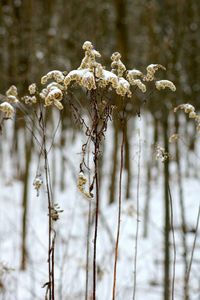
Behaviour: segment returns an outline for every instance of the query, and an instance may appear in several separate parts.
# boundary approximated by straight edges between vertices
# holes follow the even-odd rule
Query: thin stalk
[[[96,200],[95,219],[94,241],[93,263],[93,300],[97,299],[96,298],[96,259],[97,239],[98,225],[99,205],[99,193],[98,174],[98,157],[99,147],[98,128],[98,107],[96,90],[94,90],[92,94],[92,98],[94,110],[94,120],[95,124],[93,134],[94,132],[94,155],[95,179]]]
[[[141,151],[141,147],[140,130],[139,133],[139,145],[138,162],[138,167],[137,184],[137,216],[136,231],[135,248],[134,265],[134,276],[133,293],[133,300],[135,299],[136,293],[137,275],[137,258],[138,244],[139,226],[139,221],[140,223],[139,216],[139,203],[140,185],[140,169]]]
[[[175,282],[176,260],[176,247],[175,236],[173,220],[173,204],[172,199],[171,192],[169,184],[168,183],[168,188],[170,204],[171,212],[171,226],[173,241],[174,258],[173,263],[173,269],[172,286],[172,300],[174,300],[174,292]]]
[[[51,209],[51,197],[49,184],[49,180],[48,161],[48,157],[46,145],[46,139],[45,124],[44,117],[42,111],[41,112],[41,116],[43,140],[44,161],[45,176],[46,182],[47,195],[48,201],[48,227],[48,265],[49,281],[49,285],[48,283],[49,289],[49,300],[54,300],[54,256],[51,257],[52,245],[52,241],[51,236],[52,228]],[[52,262],[51,260],[52,257]]]
[[[187,276],[187,281],[186,279],[187,285],[187,290],[188,288],[188,287],[190,276],[191,269],[193,260],[194,252],[196,246],[196,242],[197,238],[199,225],[200,215],[200,203],[199,206],[197,220],[195,232],[195,236],[193,244],[191,256],[188,269]]]
[[[115,300],[116,281],[117,262],[118,256],[118,248],[119,242],[120,228],[121,208],[121,204],[122,186],[122,177],[123,171],[124,157],[123,159],[124,153],[124,147],[125,133],[124,114],[125,112],[123,110],[122,128],[122,133],[121,152],[121,156],[120,160],[121,160],[120,164],[120,168],[119,187],[119,195],[118,206],[119,204],[118,211],[118,221],[117,236],[115,248],[115,255],[114,270],[113,289],[113,298],[111,299]]]
[[[89,246],[89,242],[91,227],[91,201],[89,201],[88,214],[88,218],[87,235],[87,242],[86,259],[86,275],[85,292],[85,300],[88,300],[88,291],[89,273],[89,257],[90,251]],[[91,183],[90,173],[89,162],[90,147],[90,143],[89,145],[87,161],[87,165],[89,170],[89,187]]]

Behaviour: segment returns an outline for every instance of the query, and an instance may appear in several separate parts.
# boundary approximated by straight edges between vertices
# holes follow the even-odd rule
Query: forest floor
[[[127,200],[122,196],[122,206],[121,225],[117,271],[116,294],[116,300],[132,299],[134,278],[134,264],[136,229],[137,219],[136,211],[138,159],[138,142],[141,138],[141,168],[139,202],[139,232],[137,262],[137,277],[136,300],[161,300],[163,296],[164,254],[164,210],[162,162],[158,162],[159,167],[152,167],[152,178],[150,184],[151,190],[149,200],[149,218],[147,226],[147,237],[143,235],[145,222],[144,213],[146,202],[146,188],[147,184],[146,167],[146,152],[151,153],[150,146],[143,129],[140,136],[136,135],[131,141],[131,156],[132,174],[131,197]],[[29,181],[29,197],[27,221],[27,265],[25,271],[20,271],[21,255],[22,199],[23,185],[13,174],[12,159],[8,157],[11,150],[8,145],[8,152],[2,156],[3,168],[0,173],[0,199],[1,203],[0,216],[0,263],[10,269],[0,274],[0,300],[19,300],[44,299],[45,291],[42,287],[48,280],[47,248],[48,242],[48,228],[47,205],[45,186],[43,186],[38,198],[32,184],[35,177],[37,165],[37,156],[33,160]],[[83,198],[77,187],[77,182],[79,170],[81,144],[85,138],[79,135],[74,143],[70,142],[72,134],[68,133],[66,147],[65,160],[66,164],[65,185],[64,191],[60,191],[61,169],[61,150],[55,146],[54,158],[57,163],[52,176],[55,182],[53,192],[55,200],[64,211],[55,225],[56,234],[55,261],[55,279],[56,299],[85,299],[86,250],[89,201]],[[108,206],[109,177],[110,179],[112,145],[106,142],[104,150],[104,161],[102,173],[102,186],[100,196],[100,210],[97,249],[97,300],[111,300],[113,280],[114,252],[117,228],[118,202],[118,196],[116,192],[116,203]],[[175,300],[183,300],[184,263],[181,230],[181,216],[179,200],[179,188],[175,161],[171,163],[171,174],[170,185],[173,203],[174,223],[176,246]],[[190,171],[189,177],[183,175],[182,179],[185,210],[188,229],[194,230],[198,211],[200,188],[199,179]],[[196,249],[190,277],[190,290],[191,300],[200,299],[200,256],[199,252],[200,244],[198,235]],[[89,289],[92,290],[92,262],[93,240],[93,224],[92,226],[90,244]],[[194,238],[194,233],[187,233],[188,261],[191,254],[191,249]],[[123,179],[123,196],[126,181],[126,171],[124,171]],[[173,245],[171,251],[171,277],[172,279],[173,253]],[[107,141],[113,135],[109,129]],[[185,171],[185,160],[182,164]],[[92,211],[94,211],[94,205],[92,201]],[[139,121],[136,126],[141,126]],[[151,159],[155,159],[154,155]]]

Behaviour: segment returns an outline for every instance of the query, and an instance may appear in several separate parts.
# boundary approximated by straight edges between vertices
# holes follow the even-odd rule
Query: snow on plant
[[[6,101],[1,104],[0,105],[0,111],[4,112],[5,114],[6,112],[5,118],[9,119],[14,113],[14,109],[12,105]]]
[[[171,81],[167,80],[160,80],[155,82],[156,87],[158,90],[165,89],[167,87],[171,89],[172,91],[176,91],[176,87],[175,86]]]
[[[41,78],[41,84],[45,86],[40,91],[35,83],[30,84],[28,88],[29,94],[21,98],[20,105],[25,104],[34,105],[39,104],[39,115],[37,115],[39,129],[42,133],[41,137],[42,143],[40,146],[45,162],[44,170],[46,180],[46,184],[48,203],[49,229],[49,247],[48,251],[49,281],[44,285],[47,289],[46,293],[49,300],[54,300],[54,247],[56,234],[52,222],[57,220],[61,211],[54,203],[51,195],[50,188],[51,183],[49,177],[48,152],[46,146],[46,117],[45,110],[51,106],[56,106],[59,110],[63,110],[63,101],[71,109],[76,120],[85,130],[86,141],[82,146],[82,158],[78,180],[78,188],[82,195],[89,200],[95,199],[95,218],[94,241],[93,264],[93,300],[96,300],[96,264],[97,242],[99,203],[99,184],[98,165],[101,143],[106,133],[108,122],[112,120],[113,109],[115,109],[121,121],[123,135],[121,149],[121,163],[119,187],[120,192],[119,199],[118,229],[115,253],[115,262],[113,292],[113,300],[115,299],[116,268],[117,264],[117,254],[120,228],[121,198],[121,191],[123,164],[124,134],[126,111],[126,106],[129,98],[133,97],[133,91],[130,89],[135,86],[144,93],[147,91],[146,82],[153,81],[155,82],[155,87],[159,90],[167,87],[174,91],[176,90],[175,85],[170,81],[166,80],[155,81],[155,79],[155,74],[158,69],[166,70],[161,64],[150,64],[146,69],[146,75],[135,69],[127,70],[121,59],[121,54],[115,51],[111,56],[111,70],[107,70],[97,59],[101,58],[101,54],[96,50],[90,41],[85,41],[82,47],[85,53],[79,67],[68,72],[55,70],[49,72]],[[88,108],[88,115],[86,119],[82,114],[72,91],[76,86],[80,86],[86,93],[88,100],[85,104]],[[85,174],[89,169],[85,160],[85,155],[91,141],[93,145],[93,176],[87,193],[86,188],[87,180]],[[104,98],[105,92],[109,93],[112,89],[122,100],[118,107],[112,104],[110,98]],[[10,103],[5,102],[0,105],[0,110],[6,113],[6,118],[8,118],[14,113],[14,109]],[[18,103],[18,94],[15,86],[11,86],[6,95],[14,103]],[[157,158],[161,158],[163,162],[166,158],[166,153],[161,147],[157,147]],[[36,176],[33,184],[38,193],[42,183],[41,177]],[[93,190],[95,190],[95,197],[93,197]],[[86,276],[88,279],[88,272]]]
[[[189,114],[189,118],[191,118],[195,120],[197,126],[196,128],[198,132],[199,135],[200,133],[200,118],[198,114],[196,113],[195,108],[193,105],[186,103],[188,104],[182,104],[178,106],[174,109],[174,112],[176,112],[180,109],[185,110],[183,111],[187,114]]]
[[[88,199],[90,200],[94,197],[93,196],[92,194],[85,191],[86,186],[85,188],[85,186],[87,182],[87,178],[85,176],[82,172],[79,173],[78,182],[78,188],[79,190],[82,194],[83,195]]]

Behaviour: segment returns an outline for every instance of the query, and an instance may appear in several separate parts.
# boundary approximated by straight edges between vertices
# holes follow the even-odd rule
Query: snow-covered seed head
[[[85,41],[82,47],[84,51],[85,50],[90,51],[93,49],[93,46],[91,42],[89,41]]]
[[[37,88],[35,83],[31,83],[33,84],[29,85],[28,89],[30,94],[32,95],[36,93],[36,90]]]
[[[147,69],[147,74],[143,76],[143,80],[146,81],[153,81],[154,79],[155,72],[160,68],[161,69],[166,70],[166,68],[160,64],[151,64],[147,66],[146,71]]]
[[[37,100],[36,96],[29,96],[27,95],[23,97],[20,99],[26,103],[24,104],[32,104],[37,102]]]
[[[122,77],[119,77],[118,80],[118,85],[116,89],[116,93],[124,97],[124,96],[128,95],[126,96],[131,97],[130,85],[129,82]]]
[[[126,71],[126,67],[125,66],[120,59],[121,59],[121,54],[118,52],[114,52],[111,56],[111,61],[112,59],[111,67],[114,68],[110,71],[114,73],[117,72],[118,77],[122,77],[125,71]]]
[[[44,84],[50,79],[54,79],[57,83],[60,83],[64,81],[64,76],[62,72],[57,70],[53,70],[53,71],[48,72],[46,75],[41,78],[41,83]]]
[[[155,85],[158,90],[165,89],[167,87],[171,89],[172,91],[176,91],[176,88],[174,84],[172,84],[174,83],[168,80],[159,80],[161,81],[157,81],[156,80]]]
[[[12,115],[13,113],[14,115],[14,110],[13,106],[9,103],[5,101],[5,103],[4,101],[1,105],[0,103],[0,111],[4,112],[5,114],[6,112],[6,118],[10,118]]]
[[[13,85],[11,86],[10,87],[6,92],[6,96],[13,96],[17,97],[18,96],[18,92],[16,86]]]
[[[16,86],[12,85],[13,86],[9,86],[11,87],[6,91],[7,101],[8,102],[11,104],[15,104],[19,102],[18,97],[18,92]]]
[[[119,61],[117,60],[121,59],[121,54],[118,52],[114,52],[111,56],[111,60],[114,61]]]
[[[81,86],[82,86],[88,89],[88,90],[95,89],[96,89],[95,79],[94,76],[93,72],[91,72],[89,68],[85,69],[79,70],[74,70],[70,72],[69,73],[65,78],[64,83],[66,88],[70,83],[72,81],[74,81]]]
[[[63,96],[63,86],[56,82],[53,82],[49,84],[46,89],[43,89],[40,94],[40,96],[45,102],[45,106],[55,105],[59,110],[63,109],[63,107],[61,103],[57,103],[62,100]]]
[[[194,106],[188,103],[184,104],[182,104],[178,106],[175,108],[174,107],[174,112],[177,112],[177,110],[181,109],[185,111],[185,113],[195,112],[195,110]]]
[[[196,112],[193,111],[189,113],[189,118],[196,118]]]
[[[135,85],[140,89],[143,93],[146,92],[146,87],[144,83],[139,79],[137,79],[138,76],[142,77],[143,76],[142,72],[141,72],[138,70],[135,69],[127,71],[127,78],[130,83],[130,84]]]
[[[79,173],[78,182],[78,188],[81,193],[88,199],[91,200],[93,198],[92,195],[85,191],[85,186],[87,182],[87,180],[83,173],[81,172]]]
[[[196,124],[197,124],[196,129],[198,132],[199,135],[200,133],[200,118],[197,113],[196,114],[195,108],[194,106],[188,103],[184,104],[182,104],[178,106],[175,109],[174,107],[174,112],[176,112],[180,109],[185,110],[183,111],[187,114],[189,114],[189,118],[193,118],[195,120]]]
[[[64,109],[63,108],[63,106],[60,101],[56,100],[54,100],[54,105],[60,110]]]

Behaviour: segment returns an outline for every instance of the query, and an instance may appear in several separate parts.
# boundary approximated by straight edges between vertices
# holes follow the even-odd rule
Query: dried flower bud
[[[4,103],[0,104],[0,111],[4,112],[5,114],[6,112],[6,118],[10,118],[13,113],[14,115],[14,109],[11,104],[10,104],[7,102],[2,102]]]
[[[17,89],[16,86],[13,85],[11,86],[10,87],[6,92],[6,96],[13,96],[17,97],[18,95]]]
[[[158,90],[165,89],[167,87],[171,89],[172,91],[176,91],[176,87],[175,86],[171,81],[167,80],[159,80],[161,81],[156,81],[155,83],[156,87]]]
[[[64,76],[62,72],[57,70],[53,70],[53,71],[48,72],[46,75],[41,78],[41,83],[44,84],[48,81],[48,80],[53,78],[57,83],[63,82],[64,80]]]
[[[88,199],[91,200],[93,198],[91,194],[87,193],[85,190],[85,186],[87,182],[87,179],[86,178],[82,172],[79,173],[78,184],[78,188],[81,193]]]
[[[39,191],[41,187],[42,183],[43,185],[43,180],[41,179],[41,175],[40,174],[36,176],[34,180],[33,185],[37,192],[37,198],[39,195]]]
[[[36,93],[36,90],[37,88],[35,83],[31,83],[33,84],[29,85],[28,89],[30,94],[32,95]]]
[[[125,66],[120,59],[121,58],[121,54],[118,52],[114,52],[111,57],[111,59],[113,62],[112,61],[111,66],[112,68],[116,68],[116,69],[118,76],[118,77],[122,77],[124,72],[126,71],[126,67]],[[115,73],[115,70],[113,70],[111,71]]]
[[[147,73],[144,77],[143,75],[143,80],[146,81],[153,81],[154,79],[155,72],[160,68],[164,70],[165,70],[167,69],[163,66],[159,64],[151,64],[147,66],[146,71],[147,69]]]

